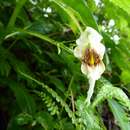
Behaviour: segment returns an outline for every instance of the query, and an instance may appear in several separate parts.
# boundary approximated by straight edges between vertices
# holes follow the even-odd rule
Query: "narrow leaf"
[[[10,84],[10,87],[13,92],[14,92],[16,99],[17,102],[20,108],[23,112],[26,112],[31,114],[35,113],[36,109],[36,107],[35,103],[33,99],[24,88],[20,85],[16,83],[11,81],[9,84]]]

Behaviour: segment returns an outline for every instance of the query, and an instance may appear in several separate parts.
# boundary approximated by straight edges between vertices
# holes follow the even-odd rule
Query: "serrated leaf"
[[[105,128],[102,123],[101,122],[100,118],[96,114],[94,110],[94,109],[91,108],[91,105],[89,108],[85,103],[85,99],[82,97],[81,97],[76,101],[77,113],[77,114],[79,117],[80,122],[85,125],[84,129],[89,130],[105,130]],[[102,124],[102,126],[100,125]]]
[[[107,99],[117,99],[119,102],[130,110],[130,101],[128,97],[123,91],[122,89],[115,87],[107,80],[102,78],[99,82],[100,82],[99,84],[101,88],[100,89],[100,90],[97,95],[92,105],[94,107],[98,105],[100,103]]]
[[[116,120],[118,125],[120,126],[122,130],[130,130],[130,122],[128,118],[126,113],[122,107],[117,101],[113,100],[110,100],[109,98],[108,102],[112,112]]]

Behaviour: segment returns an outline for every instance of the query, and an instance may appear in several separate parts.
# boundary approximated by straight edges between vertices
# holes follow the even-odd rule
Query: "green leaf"
[[[23,86],[15,82],[11,81],[12,82],[9,82],[10,87],[12,91],[13,91],[16,98],[16,100],[19,106],[22,111],[30,114],[34,114],[36,110],[36,105],[33,99],[33,97],[32,97],[28,94],[27,90],[23,88]]]
[[[82,97],[81,97],[76,101],[77,113],[77,114],[79,117],[80,122],[85,125],[84,129],[89,130],[105,130],[105,128],[102,123],[101,122],[99,117],[98,119],[98,116],[95,112],[93,108],[92,110],[91,106],[88,107],[85,103],[85,99]],[[102,124],[102,126],[100,125]]]
[[[69,28],[71,28],[74,33],[77,33],[79,30],[77,26],[78,22],[73,20],[69,20],[71,19],[75,19],[76,21],[76,17],[74,13],[75,12],[68,11],[72,9],[64,9],[62,5],[60,5],[62,4],[55,1],[54,3],[54,0],[53,1],[53,3],[52,4],[57,13],[60,17],[59,17],[61,21],[59,24],[59,20],[54,22],[58,25],[61,25],[59,26],[63,29],[65,25],[69,26]]]
[[[5,60],[1,60],[0,63],[1,61],[0,66],[0,73],[3,77],[4,76],[8,77],[9,73],[10,73],[11,67],[7,61]]]
[[[12,28],[15,24],[16,19],[21,9],[26,2],[28,0],[18,0],[16,6],[14,10],[14,12],[13,12],[8,24],[7,29],[8,29]]]
[[[130,83],[130,72],[126,70],[123,70],[120,77],[122,81],[126,84]]]
[[[73,0],[61,0],[65,2],[63,3],[65,3],[75,10],[80,16],[85,24],[85,25],[90,26],[94,28],[98,31],[98,27],[96,22],[94,18],[92,13],[89,8],[86,1],[84,0],[75,0],[77,1]]]
[[[61,48],[62,49],[66,50],[67,52],[72,54],[72,50],[66,46],[61,42],[56,41],[50,38],[46,35],[44,35],[40,33],[30,31],[24,30],[20,30],[17,32],[12,32],[14,33],[9,34],[4,38],[7,39],[13,36],[11,35],[12,34],[13,34],[14,37],[14,35],[18,35],[20,33],[28,34],[28,35],[36,37],[46,41],[52,44],[53,45],[54,45]]]
[[[128,0],[122,0],[124,1],[120,0],[110,0],[110,1],[124,10],[129,14],[130,14],[130,1]]]
[[[46,112],[38,112],[35,117],[36,120],[38,124],[39,124],[46,130],[53,130],[54,126],[54,121],[52,117]]]
[[[130,61],[129,63],[130,52],[129,43],[127,41],[121,40],[118,46],[114,43],[114,41],[110,39],[110,36],[105,33],[103,33],[103,35],[106,47],[111,49],[111,54],[110,52],[109,56],[112,60],[111,64],[113,62],[115,64],[121,69],[119,70],[125,71],[123,70],[128,71],[130,70]]]
[[[81,33],[82,31],[82,29],[77,18],[76,19],[75,13],[73,9],[69,7],[69,5],[64,3],[63,1],[59,0],[51,0],[64,10],[67,14],[72,20],[72,25],[73,23],[76,27],[77,25],[77,29],[78,28]],[[70,26],[72,27],[73,30],[74,28],[74,26]],[[70,23],[71,23],[71,22],[70,21]]]
[[[56,87],[57,88],[62,92],[64,93],[65,91],[65,87],[61,80],[60,80],[54,76],[48,76],[50,80],[50,83],[53,83]]]
[[[108,80],[101,78],[99,82],[98,81],[98,86],[102,87],[100,89],[100,90],[97,95],[92,105],[94,107],[98,105],[100,103],[107,99],[113,99],[113,98],[118,100],[119,102],[130,110],[130,101],[126,94],[124,93],[122,89],[115,87],[111,84]]]
[[[53,96],[52,97],[56,99],[56,101],[60,103],[63,108],[64,106],[64,108],[68,115],[72,120],[72,123],[75,124],[76,122],[76,118],[74,114],[70,108],[69,107],[67,103],[66,105],[66,102],[56,93],[58,92],[56,92],[52,89],[43,83],[34,78],[27,74],[22,72],[23,71],[19,70],[19,74],[20,74],[25,77],[29,80],[33,81],[39,85],[43,87],[42,88],[46,89],[48,93],[49,93]]]
[[[20,125],[25,125],[29,124],[33,122],[33,120],[32,116],[27,113],[23,113],[19,114],[16,118],[17,124]]]
[[[70,13],[74,11],[74,12],[78,19],[79,20],[84,24],[82,25],[89,26],[90,26],[94,28],[98,31],[98,27],[96,22],[88,6],[86,1],[84,0],[75,0],[77,1],[73,0],[52,0],[57,3],[57,2],[60,3],[58,2],[62,3],[63,6],[62,7],[66,8],[66,7],[72,10],[69,10]]]
[[[120,126],[122,130],[130,130],[130,123],[129,118],[128,118],[126,113],[122,107],[117,101],[113,100],[110,100],[109,98],[108,102],[112,112],[116,120],[118,125]]]
[[[7,130],[25,130],[20,127],[19,126],[17,123],[16,119],[14,118],[16,117],[12,117],[9,122],[7,128]]]

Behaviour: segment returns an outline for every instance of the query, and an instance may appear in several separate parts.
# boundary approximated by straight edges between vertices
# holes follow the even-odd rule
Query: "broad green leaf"
[[[130,130],[130,125],[129,116],[128,118],[127,114],[121,105],[116,101],[111,99],[111,101],[109,98],[108,102],[112,112],[114,116],[116,121],[118,122],[116,123],[120,126],[121,130]]]
[[[130,83],[130,71],[124,70],[123,70],[120,77],[122,81],[126,84]]]
[[[69,8],[73,9],[75,13],[76,13],[79,20],[81,20],[82,23],[87,26],[90,26],[96,29],[97,31],[98,29],[97,24],[88,6],[86,1],[84,0],[75,0],[77,1],[73,0],[53,0],[53,1],[62,3],[65,7],[66,9],[66,6]],[[72,12],[71,9],[70,12]]]
[[[129,60],[130,54],[130,50],[128,41],[120,40],[122,41],[118,44],[120,45],[116,45],[113,40],[110,39],[110,36],[105,33],[103,33],[103,35],[106,47],[111,49],[111,54],[110,52],[109,56],[112,60],[112,62],[116,64],[120,69],[120,70],[124,71],[125,70],[129,72],[130,68],[130,64]]]
[[[69,7],[70,6],[66,4],[60,0],[52,0],[52,1],[61,7],[68,15],[72,20],[72,24],[75,24],[79,30],[81,33],[82,31],[82,29],[77,18],[76,19],[75,13],[73,9]],[[72,25],[72,30],[74,28]]]
[[[124,10],[129,14],[130,14],[130,1],[128,0],[122,0],[124,1],[120,0],[110,0],[110,1]]]
[[[80,26],[79,28],[78,22],[75,23],[76,20],[75,21],[73,20],[69,20],[75,18],[73,19],[76,19],[76,17],[75,16],[72,18],[59,6],[57,5],[58,10],[57,8],[58,13],[60,16],[62,20],[61,22],[64,22],[62,24],[63,28],[65,25],[66,32],[68,28],[67,29],[66,26],[67,24],[67,28],[68,26],[71,30],[70,31],[72,30],[74,34],[76,34],[80,32],[81,28]],[[80,28],[80,30],[78,29]],[[55,5],[56,5],[56,4],[55,3]],[[74,15],[74,14],[73,13],[73,15]],[[69,30],[68,29],[68,31],[69,31]]]
[[[121,50],[121,49],[117,47],[116,49],[115,47],[115,52],[116,50],[115,54],[113,49],[112,58],[114,63],[116,63],[116,64],[121,70],[125,69],[129,71],[130,69],[129,57],[126,57],[129,55],[125,54],[127,53]],[[117,58],[118,57],[120,58]]]
[[[123,28],[121,27],[126,26],[127,22],[130,22],[130,18],[128,13],[118,6],[117,7],[115,3],[114,5],[111,1],[105,0],[103,0],[104,5],[105,3],[105,8],[103,10],[105,17],[109,18],[110,19],[114,19],[116,23],[116,26],[117,28],[120,27],[123,29]],[[111,10],[113,10],[113,13],[111,13]],[[121,15],[116,15],[119,14]],[[113,9],[114,7],[114,11]],[[127,20],[126,18],[127,16]]]
[[[94,18],[92,13],[89,8],[86,1],[84,0],[75,0],[77,1],[73,0],[61,0],[65,2],[63,3],[65,3],[75,10],[78,14],[79,12],[79,14],[86,26],[90,26],[94,28],[98,31],[98,27],[96,22]]]

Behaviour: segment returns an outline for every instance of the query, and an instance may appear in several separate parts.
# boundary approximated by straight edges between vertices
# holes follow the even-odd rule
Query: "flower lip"
[[[82,61],[87,65],[91,67],[94,66],[98,65],[101,61],[99,56],[94,49],[88,48],[87,47],[84,53],[84,55]]]

